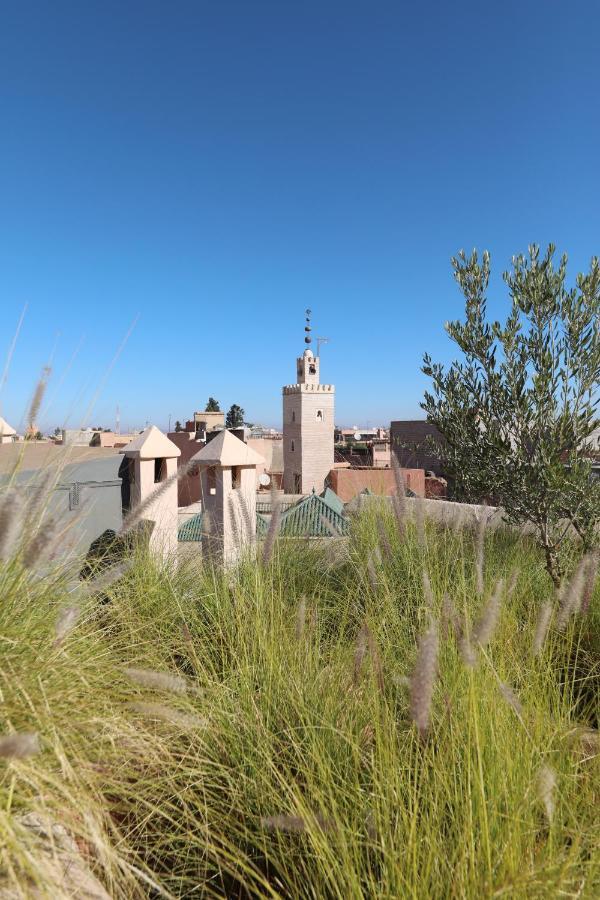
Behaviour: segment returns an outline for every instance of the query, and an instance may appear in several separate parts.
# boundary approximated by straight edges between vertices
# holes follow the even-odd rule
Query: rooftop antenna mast
[[[120,409],[118,403],[116,407],[115,429],[115,432],[118,436],[120,433]]]
[[[317,348],[317,357],[320,357],[320,351],[321,345],[325,343],[329,343],[329,338],[325,337],[318,337],[316,338]]]

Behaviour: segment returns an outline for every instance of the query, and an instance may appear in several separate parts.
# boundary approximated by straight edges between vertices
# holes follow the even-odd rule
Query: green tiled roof
[[[344,503],[331,488],[327,487],[323,495],[324,500],[334,511],[343,516],[344,508]]]
[[[257,512],[256,517],[256,533],[258,537],[263,537],[267,534],[269,526],[269,520],[262,515],[262,514]]]
[[[200,541],[202,537],[202,513],[198,513],[183,523],[178,529],[178,541],[187,542],[196,541]]]
[[[333,534],[346,535],[348,531],[348,519],[334,508],[337,504],[314,493],[299,501],[282,514],[280,533],[284,536],[296,536],[329,537]],[[339,502],[338,496],[331,492],[334,498]]]
[[[202,540],[202,513],[198,513],[179,526],[178,533],[178,540],[182,542],[196,542]],[[266,535],[269,523],[267,519],[259,513],[256,514],[256,532],[258,537],[262,537]]]

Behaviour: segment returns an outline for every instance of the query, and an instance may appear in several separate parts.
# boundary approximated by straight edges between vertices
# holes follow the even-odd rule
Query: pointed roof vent
[[[219,466],[223,467],[236,466],[254,466],[264,463],[264,459],[228,430],[221,432],[193,456],[191,460],[201,466]]]
[[[156,426],[152,425],[119,452],[125,455],[138,458],[142,460],[161,458],[175,458],[181,456],[181,450],[160,431]]]

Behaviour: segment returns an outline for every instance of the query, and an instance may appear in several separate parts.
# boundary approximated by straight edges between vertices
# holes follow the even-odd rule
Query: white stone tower
[[[149,521],[153,523],[149,541],[150,550],[164,557],[175,556],[178,546],[177,530],[178,522],[178,492],[177,479],[172,477],[177,473],[177,458],[181,453],[180,449],[163,434],[156,426],[152,425],[121,451],[128,461],[126,476],[129,498],[127,506],[130,511],[140,504],[146,504],[140,516],[141,521]],[[156,493],[156,499],[150,499]]]
[[[256,535],[256,493],[257,485],[256,466],[265,462],[263,458],[228,430],[224,430],[206,444],[192,459],[200,468],[202,510],[208,520],[203,526],[203,554],[231,566],[238,560],[244,548],[254,543]]]
[[[310,347],[311,341],[310,310],[306,310],[305,338],[306,348],[303,355],[297,359],[297,384],[283,386],[283,406],[284,492],[290,494],[306,494],[315,491],[321,494],[325,485],[325,480],[334,464],[334,410],[335,388],[330,384],[321,384],[319,375],[320,363],[319,357],[315,357]]]

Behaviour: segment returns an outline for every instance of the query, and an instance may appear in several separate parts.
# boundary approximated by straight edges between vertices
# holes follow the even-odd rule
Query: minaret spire
[[[304,340],[307,347],[311,344],[312,340],[310,333],[311,333],[311,324],[310,326],[312,311],[308,307],[305,311],[305,315],[306,317],[305,322],[306,322],[304,330],[305,332],[305,336]]]

